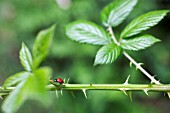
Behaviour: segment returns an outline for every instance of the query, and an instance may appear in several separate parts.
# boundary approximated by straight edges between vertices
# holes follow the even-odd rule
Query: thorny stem
[[[53,91],[57,90],[70,91],[85,90],[112,90],[123,91],[121,90],[128,91],[147,91],[164,92],[170,92],[170,84],[64,84],[62,87],[58,86],[54,86],[52,83],[50,86],[49,84],[46,88],[47,91]],[[15,89],[15,87],[6,87],[5,89],[2,87],[0,87],[0,93],[4,92],[2,93],[8,93]]]
[[[138,69],[148,77],[151,81],[151,83],[160,84],[160,82],[158,81],[152,76],[144,69],[141,67],[141,64],[136,62],[130,55],[125,52],[122,53],[126,56],[124,57],[128,58],[130,61],[131,62],[136,66],[137,70]]]
[[[129,54],[124,51],[123,53],[126,58],[130,60],[130,62],[132,62],[136,67],[138,69],[146,76],[151,80],[151,83],[160,84],[160,82],[155,79],[152,75],[148,73],[145,69],[141,67],[141,64],[136,62]],[[116,39],[114,35],[113,31],[111,27],[109,27],[108,30],[111,35],[112,38],[116,45],[117,44],[119,47],[120,45],[120,44]]]
[[[131,84],[66,84],[60,89],[68,91],[69,90],[73,91],[76,90],[84,90],[82,89],[89,90],[119,90],[134,91],[145,91],[143,90],[152,91],[165,92],[169,92],[170,90],[170,84],[165,85],[159,84],[160,85],[155,84],[149,85],[151,84],[147,85]],[[52,90],[52,92],[55,88],[56,90],[56,86],[52,85],[48,85],[47,88],[47,90]]]

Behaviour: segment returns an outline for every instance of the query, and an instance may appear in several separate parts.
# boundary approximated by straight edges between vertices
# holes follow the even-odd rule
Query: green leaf
[[[6,113],[16,113],[16,112],[19,108],[24,102],[25,100],[24,95],[21,94],[23,93],[21,93],[23,89],[23,86],[25,81],[23,81],[17,85],[15,89],[16,90],[13,90],[10,94],[4,101],[2,105],[2,110]]]
[[[121,48],[113,43],[111,44],[109,44],[104,46],[100,49],[99,50],[97,53],[95,60],[94,66],[95,65],[100,64],[106,64],[111,63],[116,60],[118,56],[119,56],[121,52]]]
[[[133,8],[136,4],[138,0],[115,0],[115,1],[104,8],[101,13],[101,19],[104,25],[107,27],[111,26],[114,27],[118,26],[121,22],[122,23],[132,10]]]
[[[37,100],[41,102],[44,105],[48,106],[50,103],[46,89],[46,86],[48,82],[48,79],[51,73],[51,70],[49,68],[45,67],[37,70],[32,74],[31,74],[26,78],[19,83],[16,87],[5,100],[2,106],[3,111],[6,113],[15,113],[21,106],[26,100],[31,99]]]
[[[131,36],[136,35],[140,33],[145,30],[149,29],[151,27],[157,25],[155,24],[159,24],[157,23],[162,20],[164,17],[169,11],[170,10],[160,10],[156,11],[152,11],[142,15],[133,20],[130,24],[128,24],[122,32],[121,35],[122,38],[126,38]]]
[[[46,90],[46,86],[48,82],[49,78],[50,77],[52,73],[51,69],[47,67],[42,67],[44,68],[40,68],[35,71],[32,76],[30,76],[28,80],[25,82],[24,87],[24,91],[21,93],[26,96],[27,99],[32,99],[40,101],[43,105],[47,105],[48,107],[49,101],[48,94]]]
[[[29,50],[25,44],[23,43],[22,42],[22,47],[20,51],[20,55],[19,58],[20,56],[20,61],[25,70],[30,71],[32,71],[32,56]]]
[[[54,24],[53,26],[47,29],[40,32],[37,37],[33,47],[33,52],[34,64],[34,68],[37,68],[40,64],[47,56],[51,47],[54,33],[55,28]]]
[[[66,26],[66,35],[71,39],[75,41],[77,41],[81,43],[84,43],[98,45],[104,45],[110,43],[111,43],[111,39],[108,38],[110,38],[104,30],[99,26],[91,22],[87,21],[76,21]]]
[[[150,35],[143,35],[136,37],[132,39],[125,40],[125,39],[121,41],[121,44],[120,44],[123,49],[131,50],[136,51],[147,48],[148,47],[154,44],[155,43],[160,41],[160,40]]]
[[[11,76],[7,79],[6,80],[3,85],[3,87],[13,86],[16,85],[27,78],[30,74],[29,72],[18,72],[20,73],[16,73],[16,74]]]

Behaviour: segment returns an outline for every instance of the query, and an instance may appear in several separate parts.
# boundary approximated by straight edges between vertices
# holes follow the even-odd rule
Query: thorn
[[[170,100],[170,92],[167,92],[169,98]]]
[[[76,98],[72,90],[71,92],[70,92],[74,99],[75,98]]]
[[[137,63],[140,65],[144,65],[144,63]]]
[[[158,81],[160,84],[160,79]]]
[[[167,93],[163,93],[164,97],[166,94]]]
[[[3,97],[1,95],[0,98],[1,99],[3,100]]]
[[[161,84],[159,79],[158,81],[157,81],[153,79],[152,81],[151,79],[151,85],[154,84]],[[153,78],[154,78],[154,77],[153,76]]]
[[[63,97],[63,93],[61,89],[60,92]]]
[[[137,70],[142,66],[140,65],[145,65],[142,63],[138,63],[136,66],[136,70]]]
[[[121,88],[119,89],[126,95],[127,95],[126,90]]]
[[[131,101],[132,103],[132,91],[129,91],[130,102]]]
[[[149,91],[145,89],[143,90],[146,95],[149,96],[148,92]]]
[[[127,85],[130,77],[130,75],[129,75],[126,80],[124,84]]]
[[[133,63],[131,62],[130,62],[130,66],[131,68]]]
[[[65,77],[63,80],[65,84]]]
[[[69,77],[66,82],[66,84],[68,84],[70,79]]]
[[[86,89],[82,89],[83,92],[86,99],[87,99]]]
[[[56,89],[56,96],[58,99],[58,91]]]

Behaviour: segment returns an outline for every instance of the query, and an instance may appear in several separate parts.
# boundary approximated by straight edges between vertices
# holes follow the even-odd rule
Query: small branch
[[[137,70],[138,69],[146,76],[151,80],[151,83],[160,84],[162,84],[151,75],[143,68],[141,67],[141,63],[137,63],[128,53],[124,52],[123,53],[127,59],[128,58],[130,61],[131,62],[136,66]],[[120,44],[116,39],[114,35],[113,31],[111,27],[109,27],[108,30],[111,35],[112,38],[115,43],[119,46]]]
[[[144,69],[142,68],[140,63],[137,63],[128,53],[124,52],[123,53],[127,59],[128,58],[130,61],[131,62],[136,66],[137,70],[138,69],[151,80],[151,83],[160,84],[160,82],[158,81]]]
[[[112,38],[116,45],[120,45],[120,44],[116,39],[113,31],[111,25],[108,29],[109,33],[110,33]]]

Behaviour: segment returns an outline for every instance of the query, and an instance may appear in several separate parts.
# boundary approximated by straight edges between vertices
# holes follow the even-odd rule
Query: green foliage
[[[154,44],[155,43],[160,41],[161,40],[157,39],[154,37],[150,35],[140,35],[142,36],[138,36],[133,39],[126,39],[128,40],[123,39],[121,42],[121,47],[124,49],[136,51],[147,48],[148,47]]]
[[[170,11],[167,10],[153,11],[140,16],[135,19],[122,31],[120,39],[120,43],[119,41],[118,43],[113,33],[112,29],[110,29],[110,25],[114,27],[120,24],[129,14],[138,1],[136,0],[125,0],[127,1],[122,0],[118,0],[114,2],[105,7],[101,13],[102,20],[103,24],[109,28],[108,30],[109,32],[106,32],[103,29],[96,25],[91,22],[82,21],[78,21],[74,22],[71,24],[67,25],[66,32],[67,36],[71,39],[81,43],[84,43],[98,45],[103,45],[103,47],[98,51],[96,56],[94,65],[101,64],[106,64],[111,63],[117,59],[121,52],[121,48],[123,50],[132,50],[137,51],[143,49],[152,45],[156,42],[160,41],[161,40],[157,39],[150,35],[145,35],[137,36],[132,39],[128,40],[122,39],[122,37],[125,38],[136,35],[140,33],[145,30],[146,30],[155,25],[160,21],[162,20],[165,15]],[[112,40],[115,44],[110,43],[110,42],[107,37],[108,35],[109,37],[109,33],[112,35]]]
[[[11,76],[4,82],[3,87],[14,86],[16,85],[27,78],[30,74],[30,72],[25,72],[27,71],[23,72],[19,72]]]
[[[63,33],[63,26],[73,20],[82,19],[92,20],[97,23],[99,19],[98,13],[102,6],[103,7],[102,3],[105,4],[110,1],[99,0],[95,1],[96,0],[73,0],[71,7],[67,10],[63,10],[58,7],[55,1],[46,1],[44,0],[39,4],[33,0],[25,0],[23,1],[17,0],[13,1],[9,1],[1,2],[0,6],[0,16],[1,14],[0,22],[2,26],[0,30],[1,36],[0,46],[1,64],[1,80],[7,77],[3,75],[9,75],[16,70],[20,70],[20,67],[18,65],[17,59],[13,51],[17,51],[19,44],[20,46],[21,41],[28,42],[27,45],[31,46],[33,43],[35,32],[40,29],[44,28],[55,21],[57,22],[57,41],[54,41],[55,45],[53,45],[52,52],[50,59],[48,62],[48,64],[54,67],[56,72],[55,73],[59,74],[63,77],[71,77],[71,81],[78,83],[123,83],[124,78],[127,73],[132,74],[131,80],[136,82],[140,76],[133,76],[134,75],[139,75],[138,71],[133,70],[133,69],[126,66],[121,67],[123,62],[123,66],[125,61],[118,62],[112,64],[111,66],[107,65],[95,67],[90,67],[90,61],[93,59],[94,53],[98,47],[87,45],[83,45],[79,46],[73,42],[66,39]],[[75,93],[76,98],[76,102],[73,102],[75,99],[64,93],[64,99],[62,98],[57,99],[54,97],[53,105],[50,107],[53,109],[46,109],[42,107],[35,103],[30,102],[23,106],[21,110],[16,113],[23,113],[38,112],[42,113],[51,112],[64,112],[77,113],[96,112],[101,113],[109,111],[110,112],[115,112],[124,113],[125,110],[128,113],[137,112],[141,113],[145,112],[147,107],[149,113],[153,113],[154,112],[159,113],[159,109],[155,111],[155,107],[147,104],[144,100],[139,102],[134,102],[129,105],[129,100],[120,92],[102,92],[104,91],[99,92],[93,91],[95,92],[90,92],[90,101],[82,101],[84,97],[81,98],[79,94],[77,96]],[[152,68],[162,81],[168,82],[169,68],[167,64],[169,60],[169,50],[164,48],[170,48],[168,39],[169,35],[167,30],[169,30],[165,21],[159,30],[153,28],[150,32],[154,33],[155,35],[160,36],[163,34],[163,41],[166,43],[160,43],[159,46],[155,46],[147,51],[141,51],[142,56],[139,54],[134,54],[132,55],[138,58],[144,58],[147,56],[147,59],[151,61],[146,65],[149,66],[151,65],[155,67]],[[150,10],[162,8],[162,2],[161,4],[155,0],[152,1],[148,0],[138,0],[140,2],[133,13],[131,17],[126,20],[127,22],[138,15]],[[73,105],[66,110],[64,106],[69,104]],[[149,102],[156,101],[155,97],[152,94],[152,100]],[[141,98],[146,98],[142,91]],[[36,107],[36,109],[29,109],[28,111],[28,107]],[[142,83],[146,81],[141,79],[138,82]],[[161,62],[162,62],[162,65],[156,65]],[[116,36],[118,36],[116,30],[115,32]],[[160,102],[166,102],[165,98],[164,100]],[[71,56],[76,55],[75,58]],[[91,106],[86,105],[90,103]],[[165,105],[162,109],[166,108]],[[2,21],[3,18],[6,21]],[[4,25],[7,24],[4,29]],[[9,61],[10,63],[10,69],[9,66]],[[100,93],[100,96],[97,95]],[[141,107],[141,103],[143,104]]]
[[[68,25],[67,25],[66,29],[66,33],[69,38],[73,40],[77,41],[81,43],[84,43],[98,45],[104,45],[110,43],[111,43],[110,38],[103,29],[99,26],[91,22],[85,21],[77,21],[72,23]]]
[[[99,50],[97,53],[95,60],[94,66],[95,65],[100,64],[104,64],[111,63],[116,60],[118,56],[119,56],[121,52],[121,48],[113,43],[109,44],[104,46],[100,49]]]
[[[51,70],[48,68],[41,68],[37,70],[36,69],[35,73],[31,73],[28,75],[22,75],[25,76],[21,78],[24,78],[19,82],[14,91],[11,92],[11,93],[6,99],[3,104],[2,108],[5,113],[15,113],[24,102],[28,99],[32,99],[40,101],[42,103],[47,106],[49,104],[49,100],[48,95],[45,89],[46,87],[47,82],[48,78],[51,73]]]
[[[34,44],[33,49],[33,57],[34,61],[33,64],[34,68],[37,68],[40,64],[47,56],[49,52],[50,47],[51,49],[52,41],[54,33],[55,26],[52,26],[52,27],[46,30],[41,31],[38,35]]]
[[[6,113],[15,113],[24,102],[25,100],[24,96],[26,96],[22,94],[23,90],[22,92],[23,88],[23,86],[25,82],[28,78],[27,76],[27,79],[23,80],[18,84],[13,92],[11,92],[11,94],[7,97],[3,103],[2,108],[2,110]]]
[[[122,38],[125,38],[136,35],[140,33],[145,30],[149,29],[150,27],[154,26],[164,18],[169,11],[170,10],[161,10],[157,11],[152,11],[148,13],[142,15],[133,20],[130,24],[128,24],[122,32],[121,35]]]
[[[39,64],[47,57],[49,49],[50,49],[54,32],[54,26],[53,26],[48,29],[40,32],[38,35],[33,48],[33,54],[34,58],[33,59],[29,50],[23,42],[22,47],[20,51],[20,57],[21,63],[24,68],[27,71],[21,72],[20,72],[8,78],[5,82],[3,86],[4,86],[4,88],[8,86],[16,86],[16,87],[5,100],[2,106],[3,111],[6,113],[15,113],[26,100],[31,99],[37,100],[47,106],[49,105],[50,100],[46,91],[46,86],[48,82],[48,78],[50,77],[52,73],[51,68],[47,67],[38,68]],[[34,70],[32,70],[33,65],[37,65],[36,66],[36,69],[35,66],[34,66]],[[32,63],[33,61],[34,63],[34,64]]]
[[[23,43],[22,42],[22,47],[20,51],[20,61],[22,65],[26,71],[32,71],[32,65],[33,61],[32,60],[32,56],[29,50],[25,44]]]
[[[101,13],[101,19],[103,24],[107,27],[111,26],[114,27],[118,26],[119,24],[123,22],[132,10],[135,5],[136,5],[137,1],[138,0],[115,0],[114,2],[105,7]]]
[[[48,106],[49,102],[48,93],[46,90],[46,86],[48,82],[48,80],[52,73],[50,72],[52,72],[50,68],[48,67],[43,67],[38,69],[32,74],[30,74],[30,75],[26,81],[25,82],[22,88],[23,88],[23,91],[19,93],[22,93],[22,95],[25,95],[25,99],[32,99],[40,101],[44,105]]]

